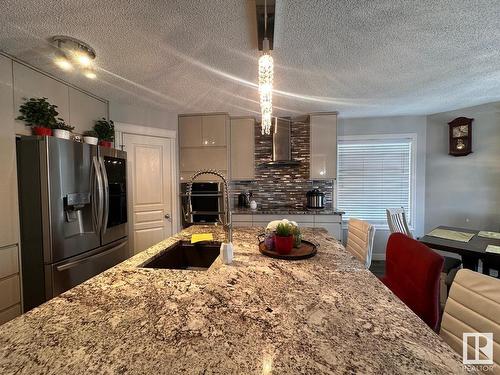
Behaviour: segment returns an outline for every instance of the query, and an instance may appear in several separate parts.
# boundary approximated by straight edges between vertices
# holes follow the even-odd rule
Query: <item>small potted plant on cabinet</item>
[[[46,97],[41,98],[31,98],[21,105],[19,111],[22,114],[15,119],[24,121],[26,125],[32,127],[33,133],[36,135],[48,136],[52,135],[52,128],[59,122],[63,122],[63,118],[57,118],[58,113],[56,109],[58,107],[49,103]]]
[[[97,133],[99,141],[99,145],[106,147],[111,147],[113,142],[115,133],[114,130],[114,124],[112,120],[107,121],[104,117],[101,119],[96,121],[93,130]]]
[[[293,231],[294,233],[293,227],[290,223],[282,222],[277,225],[274,238],[274,245],[277,252],[281,254],[289,254],[294,246],[294,238]]]
[[[88,130],[83,133],[83,138],[85,143],[93,145],[97,145],[98,143],[98,134],[93,130]]]
[[[53,133],[55,137],[63,139],[71,139],[72,129],[73,131],[74,127],[67,124],[62,121],[56,123],[53,127]]]

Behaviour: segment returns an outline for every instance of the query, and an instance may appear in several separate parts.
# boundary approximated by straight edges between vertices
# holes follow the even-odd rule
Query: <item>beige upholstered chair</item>
[[[374,226],[362,220],[351,218],[348,224],[348,229],[347,250],[364,263],[366,268],[369,268],[371,264],[373,245],[375,230]]]
[[[493,352],[494,368],[491,374],[500,374],[500,280],[466,269],[461,269],[457,273],[451,288],[442,319],[440,335],[453,349],[462,355],[463,351],[462,341],[463,333],[493,333]],[[474,359],[474,351],[471,340],[468,347],[469,358]],[[481,342],[481,347],[485,344]],[[481,355],[481,359],[486,358]]]

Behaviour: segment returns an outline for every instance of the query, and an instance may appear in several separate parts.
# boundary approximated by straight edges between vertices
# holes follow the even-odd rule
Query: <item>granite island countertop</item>
[[[235,259],[231,265],[224,265],[218,260],[206,271],[157,270],[138,267],[159,254],[180,239],[187,239],[198,227],[192,227],[160,243],[0,327],[0,374],[173,374],[181,373],[206,374],[294,374],[298,373],[379,374],[458,374],[463,372],[461,358],[337,242],[323,230],[304,229],[304,237],[320,244],[318,253],[314,258],[293,262],[268,258],[258,253],[255,236],[263,228],[234,228]]]

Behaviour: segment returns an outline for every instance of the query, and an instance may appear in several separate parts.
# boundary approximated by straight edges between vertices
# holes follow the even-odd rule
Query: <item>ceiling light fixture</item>
[[[265,134],[269,135],[271,126],[272,114],[272,100],[273,82],[274,68],[273,59],[270,54],[269,41],[267,37],[267,1],[265,1],[264,6],[265,7],[264,14],[264,27],[263,52],[258,61],[258,77],[260,101],[261,113],[261,131],[263,135]]]
[[[70,62],[83,68],[91,68],[96,57],[95,50],[89,45],[77,39],[67,36],[58,35],[51,38],[52,43],[56,44],[62,56],[58,55],[55,59],[55,63],[63,70],[71,70],[73,66]],[[95,73],[91,70],[84,72],[84,75],[92,79],[96,78]]]

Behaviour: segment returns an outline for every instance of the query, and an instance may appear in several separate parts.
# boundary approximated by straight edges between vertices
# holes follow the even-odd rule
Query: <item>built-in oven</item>
[[[182,224],[184,228],[196,223],[204,223],[211,224],[222,221],[222,216],[224,212],[224,201],[223,197],[224,191],[223,183],[217,182],[196,182],[192,184],[191,197],[191,207],[189,207],[189,201],[187,193],[188,183],[181,183],[181,216]]]

